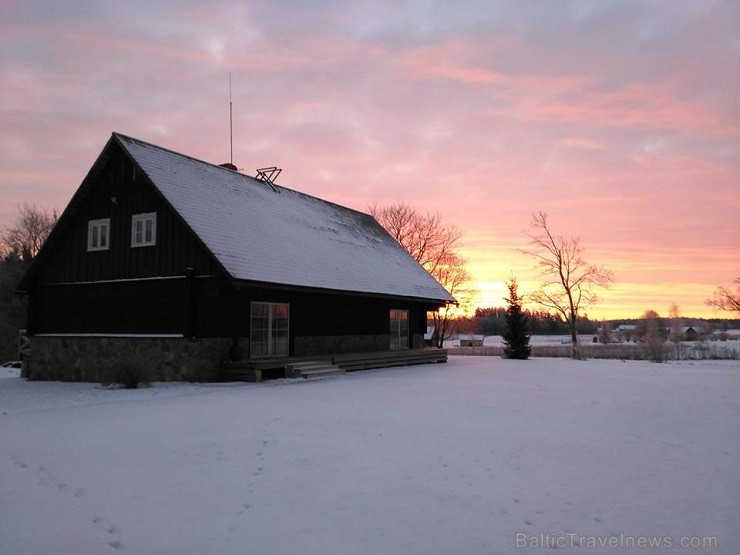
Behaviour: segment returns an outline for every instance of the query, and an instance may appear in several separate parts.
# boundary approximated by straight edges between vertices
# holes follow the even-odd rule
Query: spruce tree
[[[506,284],[509,291],[509,297],[505,299],[507,303],[507,307],[505,315],[505,328],[502,334],[504,345],[504,358],[524,360],[529,358],[531,352],[531,348],[529,344],[530,337],[528,334],[528,319],[526,315],[522,310],[522,301],[518,294],[517,289],[518,285],[514,277]]]

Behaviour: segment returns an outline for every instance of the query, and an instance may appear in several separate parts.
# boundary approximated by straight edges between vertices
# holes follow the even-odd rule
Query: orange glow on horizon
[[[736,318],[732,313],[719,311],[705,304],[706,299],[710,298],[718,286],[728,283],[711,285],[681,281],[682,273],[667,273],[661,266],[650,269],[651,281],[629,281],[628,277],[620,281],[620,274],[624,275],[626,269],[640,264],[639,258],[645,258],[642,263],[651,268],[649,252],[637,256],[633,254],[622,260],[614,260],[616,264],[608,265],[615,273],[615,282],[607,289],[596,289],[599,299],[595,305],[583,307],[581,312],[593,320],[637,319],[647,310],[653,310],[666,317],[672,304],[678,304],[682,318]],[[506,283],[511,275],[517,278],[520,296],[536,290],[541,281],[527,256],[512,249],[505,249],[481,252],[465,249],[464,254],[468,260],[468,268],[473,277],[473,285],[477,291],[472,308],[503,307],[508,294]],[[538,305],[525,302],[525,307],[531,309],[542,309]]]

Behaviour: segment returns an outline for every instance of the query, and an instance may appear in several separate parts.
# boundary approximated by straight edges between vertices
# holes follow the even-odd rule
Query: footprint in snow
[[[124,548],[124,547],[123,543],[119,540],[110,541],[108,545],[114,549],[119,550]]]
[[[15,456],[12,458],[14,466],[16,466],[22,468],[27,468],[27,463],[19,457]]]

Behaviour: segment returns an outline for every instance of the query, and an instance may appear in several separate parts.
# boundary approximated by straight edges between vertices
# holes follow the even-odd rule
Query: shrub
[[[149,374],[148,369],[148,357],[143,353],[141,348],[137,344],[130,347],[120,354],[118,358],[110,364],[109,368],[108,377],[102,384],[109,387],[113,385],[127,389],[135,389],[140,387],[149,385],[148,378]]]

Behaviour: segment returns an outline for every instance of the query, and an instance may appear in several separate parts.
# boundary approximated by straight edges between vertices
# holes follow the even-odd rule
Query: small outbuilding
[[[459,334],[459,343],[460,347],[482,347],[484,342],[484,335],[472,334]]]
[[[369,215],[273,183],[262,174],[261,180],[114,132],[89,171],[20,284],[19,291],[28,296],[28,324],[31,352],[25,374],[32,379],[99,381],[110,365],[133,353],[146,361],[150,379],[211,381],[223,378],[222,361],[240,361],[278,370],[298,361],[364,352],[391,362],[393,353],[421,354],[428,313],[456,300]],[[431,350],[431,360],[444,360],[439,350]]]

